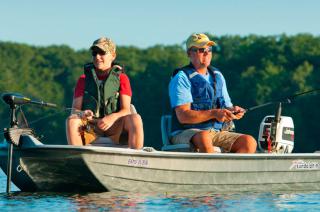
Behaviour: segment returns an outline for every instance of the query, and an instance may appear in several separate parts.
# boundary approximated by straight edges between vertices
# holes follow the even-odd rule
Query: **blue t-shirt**
[[[186,74],[182,71],[179,71],[171,80],[169,84],[169,95],[170,99],[171,107],[174,108],[178,106],[193,102],[193,100],[191,92],[191,83],[188,78]],[[223,96],[223,97],[225,101],[226,107],[231,107],[233,106],[227,90],[227,88],[225,80],[221,72],[217,71],[213,71],[215,72],[216,80],[216,94],[217,94],[215,98],[218,96]],[[208,74],[208,71],[206,75],[200,75],[206,79],[213,87],[213,79],[209,73]]]

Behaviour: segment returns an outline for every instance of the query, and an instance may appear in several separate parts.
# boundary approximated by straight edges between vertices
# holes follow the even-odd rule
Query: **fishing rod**
[[[288,104],[292,103],[293,100],[298,97],[301,96],[308,94],[313,93],[320,91],[320,88],[316,88],[318,89],[314,89],[303,92],[289,96],[276,100],[261,104],[262,105],[258,105],[245,109],[245,112],[248,112],[253,111],[257,109],[265,107],[270,105],[283,103]]]
[[[75,108],[69,107],[71,108],[58,106],[57,104],[41,101],[43,100],[37,100],[26,97],[18,93],[4,93],[2,96],[3,100],[9,105],[10,105],[10,108],[19,106],[20,110],[20,111],[26,123],[26,120],[23,113],[20,107],[26,104],[31,104],[44,107],[48,107],[56,109],[61,111],[51,114],[47,115],[38,119],[29,122],[29,125],[33,124],[39,121],[56,115],[67,111],[74,111],[79,113],[83,112]]]

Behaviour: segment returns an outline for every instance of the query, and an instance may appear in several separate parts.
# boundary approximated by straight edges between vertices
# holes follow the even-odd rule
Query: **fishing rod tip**
[[[286,104],[287,103],[289,104],[293,102],[288,98],[286,100]]]

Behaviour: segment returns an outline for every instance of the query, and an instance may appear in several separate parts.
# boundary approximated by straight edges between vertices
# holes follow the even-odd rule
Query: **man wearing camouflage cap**
[[[113,63],[116,57],[116,46],[112,40],[106,37],[102,37],[94,41],[90,49],[92,56],[92,63],[89,63],[84,66],[84,74],[80,76],[75,88],[73,100],[73,111],[67,120],[67,140],[70,145],[85,145],[92,142],[93,139],[88,140],[90,132],[95,135],[108,137],[116,144],[123,144],[127,143],[130,148],[139,149],[143,148],[143,129],[141,117],[132,111],[131,102],[132,93],[129,78],[123,71],[122,67]],[[124,143],[122,138],[128,136]]]
[[[176,69],[170,82],[169,87],[169,93],[171,106],[173,110],[171,141],[173,144],[192,143],[198,151],[212,153],[216,151],[215,147],[219,147],[226,152],[243,153],[254,153],[256,150],[256,140],[251,136],[228,131],[224,129],[225,123],[229,123],[233,120],[240,119],[244,114],[245,110],[238,106],[233,106],[228,93],[225,80],[220,71],[210,65],[212,57],[212,47],[217,44],[208,38],[205,34],[200,33],[198,34],[192,34],[187,40],[186,44],[187,54],[190,60],[190,64],[184,67]]]

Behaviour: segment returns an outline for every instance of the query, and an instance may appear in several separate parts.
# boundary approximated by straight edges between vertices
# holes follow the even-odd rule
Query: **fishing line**
[[[22,109],[22,106],[19,106],[18,111],[19,109],[19,113],[18,118],[21,113],[22,122],[23,120],[24,124],[24,125],[20,123],[19,124],[20,127],[24,128],[28,128],[32,125],[33,125],[38,122],[46,119],[52,117],[56,116],[56,115],[70,111],[73,111],[77,113],[82,113],[83,111],[71,107],[71,108],[64,107],[60,108],[58,112],[50,114],[28,122],[26,117],[25,117],[24,113]],[[2,130],[0,130],[1,133],[4,133],[4,131]]]
[[[63,108],[65,107],[58,109],[61,110],[61,111],[51,114],[41,117],[38,119],[34,120],[30,122],[29,121],[29,125],[32,125],[44,119],[46,119],[57,115],[63,113],[70,111],[72,111],[77,113],[81,113],[84,112],[75,108],[65,108],[67,107]]]

